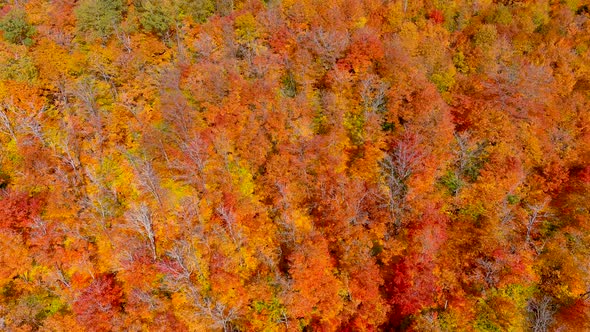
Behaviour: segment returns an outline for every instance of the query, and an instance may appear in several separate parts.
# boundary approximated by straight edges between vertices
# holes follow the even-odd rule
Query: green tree
[[[32,38],[36,32],[34,27],[26,21],[26,13],[22,10],[16,9],[9,12],[0,22],[0,29],[3,33],[4,39],[15,44],[23,44],[29,46],[33,44]]]
[[[182,11],[186,14],[191,16],[195,22],[202,23],[206,21],[215,11],[215,1],[211,0],[182,0],[179,4]]]
[[[173,8],[168,2],[157,2],[146,0],[147,1],[142,1],[139,7],[141,14],[139,20],[143,28],[147,31],[162,36],[171,30],[174,22]]]
[[[124,6],[122,0],[83,0],[75,11],[76,17],[78,21],[77,27],[79,31],[87,33],[92,37],[106,39],[112,35],[116,26],[122,21]]]

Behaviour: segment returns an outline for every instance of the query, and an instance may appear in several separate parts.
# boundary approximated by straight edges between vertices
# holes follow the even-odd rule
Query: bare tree
[[[169,269],[173,272],[175,280],[176,279],[190,282],[191,275],[193,274],[193,270],[190,263],[186,257],[194,258],[194,248],[191,244],[184,240],[180,240],[178,244],[171,249],[166,255],[174,262],[177,263]],[[198,264],[191,264],[196,266],[200,269],[200,265]]]
[[[405,204],[407,194],[409,189],[407,183],[410,177],[416,169],[423,159],[423,154],[419,149],[417,140],[411,136],[401,140],[397,143],[393,152],[385,156],[380,163],[382,174],[387,191],[387,207],[394,225],[396,232],[402,227],[402,218],[407,208]]]
[[[0,131],[9,136],[16,142],[18,142],[18,140],[16,134],[16,129],[15,125],[8,115],[8,111],[9,107],[6,105],[2,105],[2,107],[0,107]]]
[[[388,84],[382,81],[375,75],[371,75],[361,81],[360,85],[360,89],[361,103],[363,108],[365,112],[374,113],[383,112],[386,104],[387,100],[386,94],[389,87]]]
[[[208,58],[214,53],[219,51],[219,47],[216,44],[213,38],[208,33],[202,32],[204,33],[200,33],[193,44],[197,54],[202,57]]]
[[[42,106],[37,110],[26,110],[18,107],[11,101],[0,104],[0,132],[10,136],[15,142],[19,142],[25,136],[29,135],[37,139],[43,144],[47,143],[45,139],[40,121],[38,119],[47,110],[46,106]]]
[[[287,212],[291,210],[291,204],[287,192],[285,184],[281,183],[277,181],[275,185],[280,196],[281,197],[276,207],[276,211],[278,214],[278,223],[281,228],[280,234],[283,241],[291,243],[296,243],[297,234],[294,222]]]
[[[367,225],[369,223],[368,218],[368,214],[363,206],[364,202],[371,193],[364,190],[362,183],[355,183],[356,187],[361,187],[361,189],[357,189],[359,193],[353,200],[348,200],[344,203],[351,212],[351,217],[350,217],[348,225],[352,225],[361,224]]]
[[[462,173],[467,167],[467,166],[474,155],[473,151],[470,147],[470,135],[468,131],[463,133],[456,133],[454,134],[457,145],[457,147],[455,150],[455,154],[457,155],[459,170]]]
[[[182,240],[171,250],[166,254],[173,264],[169,264],[168,269],[171,273],[166,283],[170,290],[176,292],[184,292],[191,301],[191,305],[195,307],[194,314],[199,317],[207,319],[210,323],[210,328],[215,329],[221,329],[228,332],[236,330],[233,322],[237,319],[240,305],[234,306],[227,305],[209,296],[204,295],[199,283],[199,281],[194,281],[192,276],[199,275],[203,275],[204,271],[196,258],[197,252],[195,247],[187,241]]]
[[[327,31],[320,27],[309,33],[310,46],[314,53],[318,55],[322,61],[325,69],[329,69],[334,66],[338,58],[340,58],[350,42],[350,37],[347,32],[333,31],[329,30]]]
[[[215,1],[216,7],[215,5],[217,13],[221,16],[225,16],[229,15],[234,8],[234,0],[217,0]]]
[[[56,264],[55,265],[55,277],[63,286],[67,288],[71,288],[71,285],[70,278],[66,277],[66,276],[62,267]]]
[[[113,29],[117,38],[127,53],[131,53],[133,51],[132,42],[130,37],[129,34],[122,29],[120,29],[118,24],[113,24]]]
[[[148,306],[149,310],[154,311],[158,310],[161,306],[161,302],[157,299],[151,294],[149,292],[138,289],[133,289],[133,290],[130,295],[130,297],[134,298],[140,302],[144,303]]]
[[[180,149],[183,153],[183,158],[171,159],[168,166],[179,173],[175,176],[176,179],[192,186],[202,192],[206,192],[206,179],[205,168],[207,161],[207,156],[205,152],[206,144],[201,138],[197,136],[189,141],[181,141],[178,143]]]
[[[492,288],[496,287],[499,281],[499,277],[498,272],[499,274],[500,268],[497,262],[484,258],[477,258],[476,263],[480,266],[476,273],[476,277],[483,280],[486,284],[488,288]]]
[[[151,161],[144,157],[142,158],[133,156],[128,153],[126,153],[131,163],[142,188],[152,195],[161,207],[163,205],[163,201],[161,192],[160,179],[155,170]]]
[[[528,217],[525,223],[526,231],[525,244],[530,246],[539,254],[542,250],[545,245],[537,246],[533,240],[533,236],[536,232],[536,225],[542,222],[546,218],[550,216],[550,213],[544,212],[550,200],[551,199],[547,198],[542,203],[538,203],[533,205],[528,204],[529,213]]]
[[[156,260],[157,258],[157,251],[155,234],[154,230],[153,215],[149,207],[144,203],[142,203],[137,207],[128,212],[127,218],[133,230],[140,234],[146,240],[151,254],[153,259]]]
[[[202,304],[199,306],[203,313],[205,313],[209,318],[213,320],[213,326],[211,327],[217,328],[221,327],[224,332],[232,332],[237,330],[232,322],[238,318],[238,311],[236,307],[229,307],[222,303],[213,300],[209,298],[205,298]]]
[[[87,185],[93,184],[91,185],[96,189],[87,192],[86,197],[83,198],[83,205],[99,217],[101,223],[101,227],[105,229],[110,227],[109,219],[115,216],[120,205],[120,203],[117,189],[113,187],[105,177],[102,167],[85,166],[83,169]],[[103,159],[99,159],[99,162],[102,163]]]
[[[93,55],[90,59],[91,70],[93,71],[97,79],[101,79],[102,81],[107,83],[110,87],[112,97],[116,100],[118,95],[117,88],[115,82],[116,71],[112,70],[112,68],[108,68],[104,63],[104,60],[97,55]]]
[[[98,91],[96,86],[94,77],[85,77],[79,81],[75,88],[73,92],[75,97],[82,102],[87,111],[91,113],[91,115],[95,117],[99,117],[101,115],[98,113],[99,109],[97,102],[98,95]]]
[[[244,242],[242,234],[238,227],[235,217],[234,212],[227,208],[222,206],[217,209],[218,214],[225,223],[225,228],[232,241],[236,246],[237,248],[241,248]]]
[[[533,298],[529,301],[527,306],[527,310],[529,314],[529,322],[533,332],[545,332],[549,331],[549,327],[553,324],[554,320],[555,307],[553,306],[552,299],[548,296],[544,295],[541,299]]]

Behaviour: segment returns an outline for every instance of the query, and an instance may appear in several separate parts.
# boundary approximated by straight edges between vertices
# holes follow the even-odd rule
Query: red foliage
[[[440,24],[444,22],[444,16],[442,11],[437,9],[433,9],[428,15],[428,18],[433,22],[436,24]]]
[[[107,331],[112,330],[116,327],[120,312],[122,311],[123,297],[122,288],[116,282],[114,275],[108,274],[96,277],[88,287],[82,291],[81,295],[75,300],[73,308],[78,320],[80,324],[84,325],[89,331]]]
[[[122,272],[121,279],[125,278],[126,284],[126,289],[135,288],[141,289],[150,288],[156,275],[159,271],[158,267],[153,262],[151,257],[147,255],[132,254],[131,259],[122,261],[122,264],[125,270]]]
[[[283,53],[287,53],[290,49],[294,42],[292,39],[292,35],[286,27],[283,27],[271,34],[269,38],[269,43],[272,48],[275,52],[280,54]]]
[[[586,298],[580,298],[575,300],[572,304],[567,306],[563,308],[558,312],[557,317],[561,325],[565,327],[565,330],[574,331],[586,331],[590,330],[590,304]]]
[[[492,7],[474,11],[470,0],[443,4],[373,0],[351,1],[278,1],[266,7],[262,1],[216,1],[216,8],[188,8],[192,0],[159,1],[166,31],[150,31],[148,13],[135,1],[120,1],[112,6],[96,6],[99,0],[3,1],[0,18],[17,10],[22,17],[0,37],[0,131],[0,309],[5,330],[35,329],[104,331],[300,330],[336,331],[441,330],[442,319],[456,330],[471,330],[482,315],[503,330],[518,329],[527,318],[526,310],[511,310],[521,296],[505,297],[512,284],[545,292],[556,311],[554,317],[568,330],[588,330],[588,299],[581,294],[588,289],[589,192],[590,188],[590,89],[585,8],[573,9],[555,0],[533,34],[530,18],[546,5]],[[9,32],[34,32],[33,45],[12,44]],[[109,22],[87,22],[88,10],[108,11]],[[51,316],[45,311],[56,303],[63,303],[66,308]],[[452,13],[460,14],[455,24],[443,26]],[[132,210],[141,203],[150,211]]]
[[[590,183],[590,166],[587,166],[580,172],[579,176],[580,180],[585,183]]]
[[[42,208],[42,203],[41,199],[33,197],[25,193],[16,192],[9,190],[0,194],[0,228],[11,228],[17,230],[21,230],[32,227],[34,217],[38,216]]]
[[[436,295],[440,293],[440,287],[434,272],[436,265],[436,255],[440,247],[446,238],[446,228],[445,219],[434,206],[427,208],[419,223],[415,223],[415,229],[411,230],[416,240],[415,246],[409,250],[413,251],[400,258],[390,268],[394,271],[390,276],[390,280],[386,281],[386,288],[391,300],[392,311],[389,322],[393,326],[398,326],[406,316],[418,313],[422,309],[434,305],[436,301]]]
[[[0,9],[0,17],[2,17],[6,15],[11,10],[13,6],[9,5],[6,5],[1,8]]]
[[[352,39],[352,43],[349,48],[345,59],[343,59],[344,63],[348,64],[357,72],[364,72],[370,67],[372,62],[380,61],[384,56],[384,50],[383,45],[377,33],[369,28],[364,28],[355,33]]]

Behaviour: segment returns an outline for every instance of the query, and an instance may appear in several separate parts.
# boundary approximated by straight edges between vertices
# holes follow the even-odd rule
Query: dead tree
[[[157,251],[155,234],[154,229],[154,221],[153,215],[149,207],[144,203],[142,203],[137,207],[130,211],[127,215],[127,219],[130,224],[131,228],[136,232],[140,234],[146,241],[148,245],[149,250],[153,259],[156,260],[157,258]]]
[[[529,320],[530,326],[533,332],[545,332],[549,331],[549,327],[553,324],[555,310],[554,306],[550,297],[545,295],[540,299],[534,298],[528,301],[527,310],[529,314]]]
[[[406,198],[409,188],[407,183],[411,176],[416,170],[423,158],[423,154],[418,147],[418,143],[414,137],[408,137],[398,142],[392,152],[386,155],[380,163],[382,175],[386,188],[386,203],[396,234],[402,226],[402,218],[407,209],[406,202]]]
[[[532,248],[539,254],[542,250],[545,245],[537,246],[533,240],[533,236],[536,232],[536,225],[542,222],[546,218],[550,216],[550,214],[544,211],[549,203],[549,199],[545,199],[542,203],[540,203],[533,205],[528,205],[529,213],[528,218],[525,223],[526,231],[525,244],[530,246]]]

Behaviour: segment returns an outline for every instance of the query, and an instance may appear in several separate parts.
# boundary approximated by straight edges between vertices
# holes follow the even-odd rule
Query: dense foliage
[[[25,331],[590,331],[590,5],[583,0],[547,1],[317,0],[1,0],[0,6],[0,330]]]

